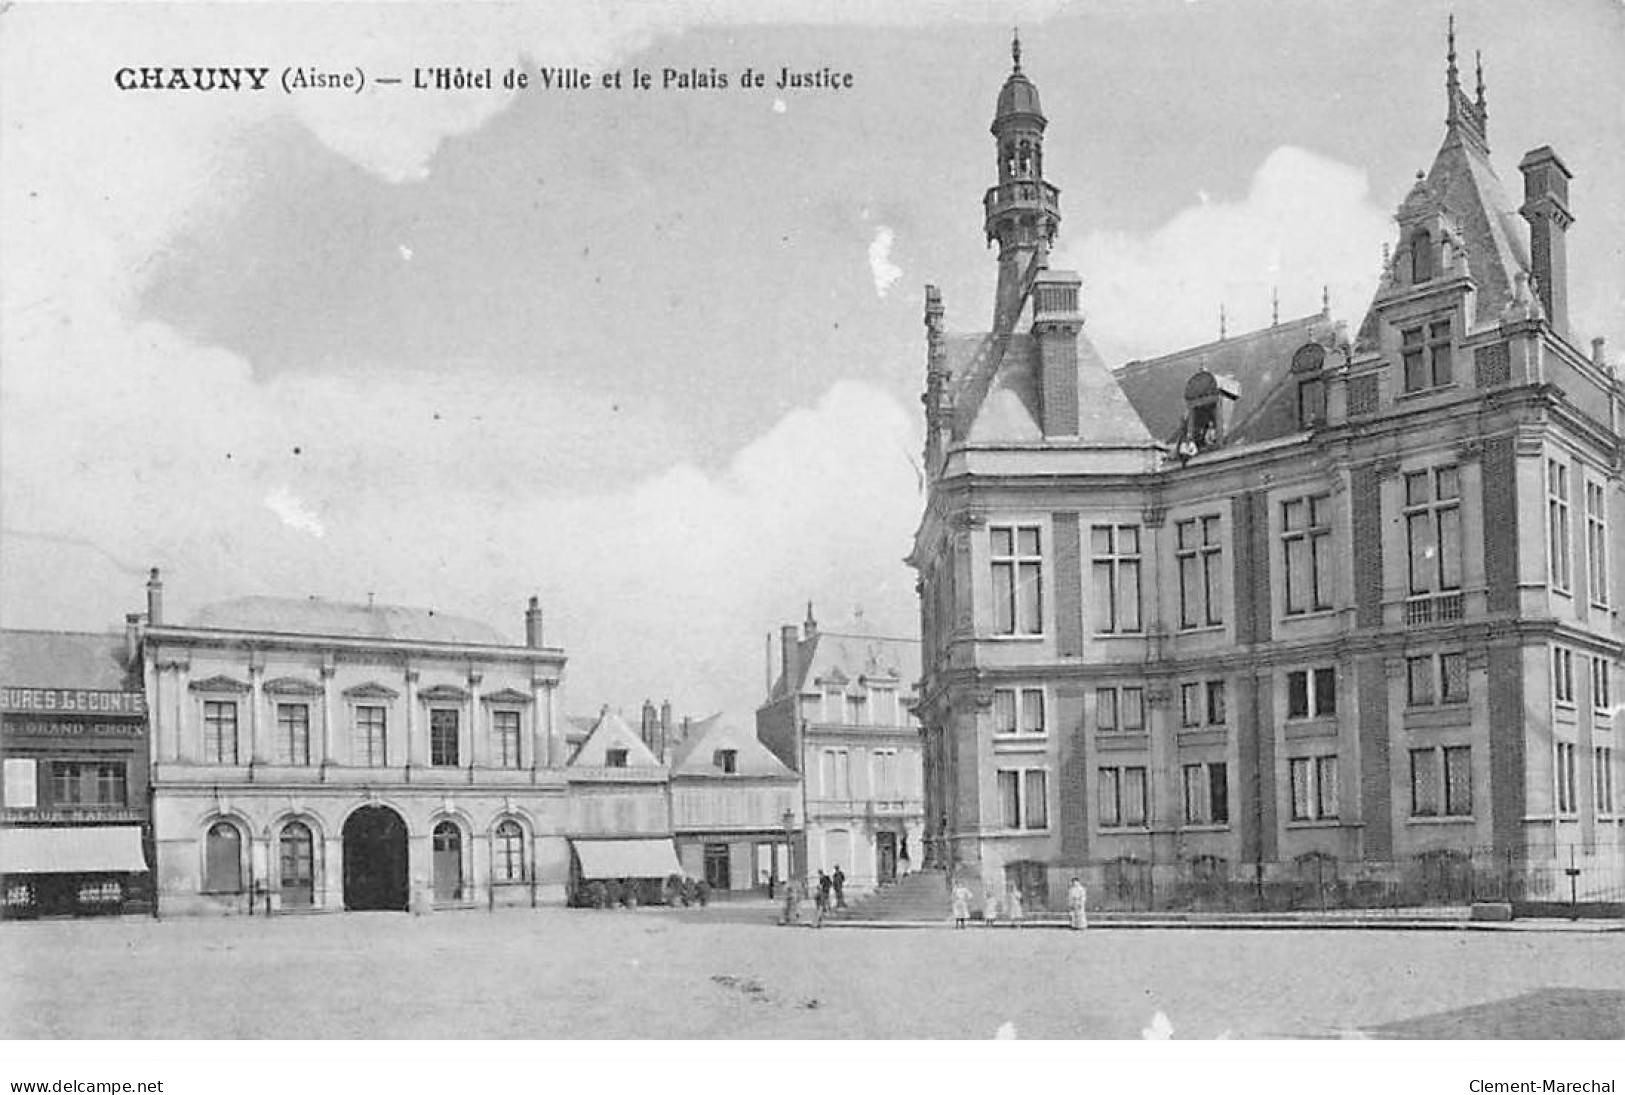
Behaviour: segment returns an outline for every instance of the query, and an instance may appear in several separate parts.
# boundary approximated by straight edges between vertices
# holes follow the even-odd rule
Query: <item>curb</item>
[[[1585,934],[1625,932],[1625,922],[1527,920],[1506,922],[1430,919],[1382,920],[1372,919],[1262,920],[1183,920],[1148,918],[1141,920],[1102,920],[1091,922],[1088,930],[1178,930],[1286,931],[1301,930],[1430,931],[1510,931]],[[881,930],[950,930],[980,931],[1071,930],[1065,921],[1026,921],[1021,926],[1005,923],[989,930],[984,924],[955,930],[952,921],[890,921],[826,920],[824,927]]]

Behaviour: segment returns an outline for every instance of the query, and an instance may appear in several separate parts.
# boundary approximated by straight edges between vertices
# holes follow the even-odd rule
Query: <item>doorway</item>
[[[382,806],[365,806],[354,811],[345,822],[343,829],[343,879],[345,908],[353,910],[384,910],[405,911],[408,905],[407,833],[404,821],[392,809]]]
[[[887,884],[895,882],[897,877],[898,849],[896,832],[882,831],[875,834],[877,879],[880,884]]]
[[[730,849],[728,844],[706,844],[704,851],[704,867],[706,884],[714,891],[725,891],[731,888]]]
[[[433,868],[435,901],[441,903],[454,902],[461,899],[463,884],[461,833],[459,827],[452,821],[442,821],[433,829]]]
[[[301,822],[293,821],[283,827],[279,841],[279,882],[281,903],[284,908],[307,908],[313,905],[314,881],[313,837],[310,828]]]

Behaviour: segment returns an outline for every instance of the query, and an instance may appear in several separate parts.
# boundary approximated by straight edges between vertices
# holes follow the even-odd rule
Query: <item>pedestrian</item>
[[[991,927],[996,925],[998,910],[998,900],[995,886],[991,883],[984,886],[983,913],[984,926]]]
[[[1087,926],[1087,890],[1079,878],[1072,877],[1068,894],[1068,899],[1070,918],[1070,927],[1074,930],[1085,930]]]
[[[824,871],[820,869],[815,900],[815,926],[820,927],[829,910],[831,893],[833,884],[831,879]]]
[[[1011,883],[1008,887],[1006,898],[1006,914],[1014,926],[1018,927],[1022,926],[1024,918],[1023,901],[1021,892],[1017,884]]]
[[[838,863],[834,868],[832,876],[832,884],[836,908],[843,909],[847,908],[844,898],[844,886],[845,876]]]
[[[964,928],[969,918],[969,907],[971,900],[971,893],[968,887],[962,882],[957,882],[952,891],[952,913],[956,929]]]
[[[800,904],[799,883],[787,880],[783,883],[784,905],[781,923],[787,925],[800,923]]]

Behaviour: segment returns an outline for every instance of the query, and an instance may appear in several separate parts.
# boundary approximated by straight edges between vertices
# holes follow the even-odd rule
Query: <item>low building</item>
[[[570,757],[565,772],[568,783],[568,822],[566,831],[574,850],[571,883],[595,880],[663,880],[681,871],[672,845],[668,796],[669,773],[664,763],[623,718],[606,707]]]
[[[0,753],[5,777],[0,805],[0,910],[11,916],[82,914],[150,908],[150,869],[145,848],[148,818],[147,708],[138,668],[132,673],[133,639],[113,634],[10,630],[0,632]]]
[[[791,864],[787,853],[792,835],[801,829],[800,777],[769,750],[748,730],[727,722],[719,714],[692,724],[686,739],[673,753],[670,764],[672,825],[684,873],[705,880],[713,892],[770,891],[790,875]]]
[[[232,912],[303,909],[425,909],[563,901],[571,859],[566,839],[578,820],[569,807],[566,742],[555,699],[566,656],[543,643],[541,612],[534,597],[525,616],[525,644],[515,645],[484,624],[425,609],[263,597],[240,598],[205,608],[185,624],[171,624],[162,613],[162,584],[153,571],[142,646],[146,690],[152,713],[151,764],[158,898],[162,912]]]
[[[796,853],[796,867],[807,878],[841,867],[851,890],[861,891],[892,882],[919,860],[924,832],[922,742],[913,711],[919,666],[919,641],[881,635],[860,617],[839,631],[820,631],[810,607],[799,636],[793,624],[780,629],[780,672],[756,717],[758,738],[775,756],[802,776],[805,828]]]

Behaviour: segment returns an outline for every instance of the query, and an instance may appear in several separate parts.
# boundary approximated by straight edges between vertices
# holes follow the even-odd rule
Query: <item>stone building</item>
[[[141,645],[151,717],[151,773],[158,898],[161,912],[432,908],[563,901],[570,859],[567,837],[587,823],[570,808],[568,790],[584,772],[571,772],[555,699],[565,655],[543,644],[542,615],[533,597],[525,616],[526,644],[515,647],[487,625],[427,610],[266,597],[243,598],[207,607],[183,625],[164,617],[161,581],[153,571]]]
[[[815,880],[818,871],[841,867],[851,889],[858,892],[891,882],[918,861],[925,830],[920,731],[912,712],[920,646],[915,640],[882,636],[860,618],[838,631],[820,631],[810,606],[801,632],[792,624],[780,629],[780,671],[756,717],[757,737],[781,762],[801,775],[804,827],[796,836],[794,872]]]
[[[801,779],[750,732],[717,715],[691,724],[684,741],[674,750],[670,760],[672,825],[684,873],[696,879],[703,878],[714,892],[766,890],[789,876],[788,846],[801,827]]]
[[[1509,199],[1490,158],[1484,85],[1463,89],[1450,32],[1446,128],[1436,159],[1403,201],[1378,292],[1355,331],[1314,314],[1112,371],[1088,343],[1077,274],[1048,267],[1060,219],[1059,190],[1043,176],[1044,113],[1017,54],[992,121],[998,176],[984,198],[986,237],[999,248],[992,330],[950,336],[940,295],[927,287],[926,460],[930,494],[911,557],[921,588],[926,817],[931,860],[1059,898],[1068,875],[1085,872],[1106,902],[1242,888],[1266,899],[1278,882],[1345,897],[1408,885],[1459,898],[1500,883],[1539,897],[1572,860],[1596,893],[1625,884],[1625,814],[1620,813],[1621,515],[1622,382],[1597,339],[1588,348],[1569,322],[1564,240],[1571,223],[1568,167],[1549,146],[1520,159],[1522,201]]]

